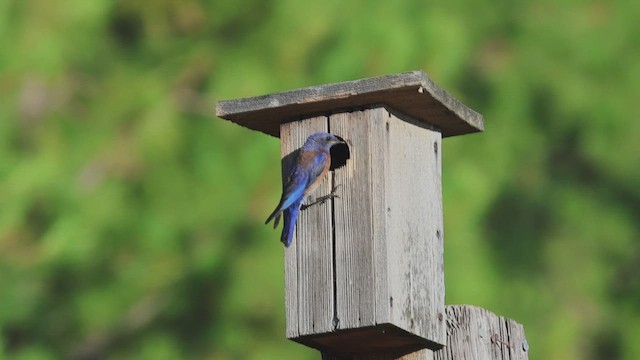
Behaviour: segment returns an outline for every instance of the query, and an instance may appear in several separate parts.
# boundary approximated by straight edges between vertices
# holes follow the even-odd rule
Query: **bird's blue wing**
[[[281,206],[281,210],[285,209],[289,207],[297,200],[301,198],[303,194],[308,181],[308,174],[300,169],[296,169],[291,175],[288,180],[283,189],[282,202]]]
[[[274,228],[278,224],[280,213],[289,207],[295,202],[302,199],[307,183],[308,176],[307,172],[302,169],[296,167],[290,175],[283,187],[283,193],[280,201],[272,213],[268,218],[265,223],[269,223],[275,216],[276,219],[274,224]]]

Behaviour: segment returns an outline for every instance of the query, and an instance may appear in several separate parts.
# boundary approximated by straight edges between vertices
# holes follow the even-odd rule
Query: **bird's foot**
[[[312,202],[309,204],[304,204],[301,206],[301,210],[305,210],[310,207],[317,204],[324,204],[327,200],[335,198],[339,198],[339,195],[335,193],[339,187],[343,185],[341,184],[336,184],[338,185],[334,185],[330,193],[324,196],[317,198]]]

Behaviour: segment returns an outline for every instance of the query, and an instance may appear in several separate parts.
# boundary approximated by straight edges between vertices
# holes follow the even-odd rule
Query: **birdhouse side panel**
[[[446,331],[444,317],[444,287],[442,193],[440,174],[440,152],[441,134],[406,116],[390,111],[386,132],[385,180],[387,253],[388,257],[389,291],[392,323],[408,331],[441,345],[446,344]]]

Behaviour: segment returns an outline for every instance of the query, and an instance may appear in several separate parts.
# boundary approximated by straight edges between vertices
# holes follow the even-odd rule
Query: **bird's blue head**
[[[308,137],[304,147],[314,147],[319,146],[328,150],[334,145],[340,143],[345,143],[345,141],[341,138],[332,134],[324,132],[316,133]]]

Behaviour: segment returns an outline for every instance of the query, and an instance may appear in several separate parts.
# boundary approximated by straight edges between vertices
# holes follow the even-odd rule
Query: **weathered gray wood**
[[[394,300],[390,308],[392,323],[396,324],[408,331],[439,344],[446,343],[446,331],[443,319],[444,311],[444,285],[442,195],[440,175],[440,152],[433,149],[440,144],[441,136],[439,132],[425,128],[417,120],[395,113],[389,113],[385,127],[386,137],[385,148],[386,152],[385,171],[385,207],[373,210],[386,217],[387,268],[388,274],[389,298]]]
[[[328,130],[346,139],[350,145],[351,160],[332,175],[341,186],[338,198],[308,209],[301,214],[291,247],[285,250],[286,332],[289,338],[322,351],[323,360],[344,358],[368,360],[528,359],[528,347],[522,326],[513,321],[472,306],[444,306],[443,232],[441,178],[441,137],[483,131],[483,117],[462,104],[437,85],[423,71],[413,72],[312,87],[251,98],[218,102],[216,115],[253,129],[282,138],[283,178],[297,148],[313,133]],[[329,193],[333,179],[329,178],[319,187],[317,196]]]
[[[528,360],[529,348],[525,335],[523,326],[510,319],[499,316],[483,308],[467,305],[452,305],[446,307],[447,323],[447,344],[445,348],[435,352],[435,360],[481,359],[492,360]]]
[[[285,249],[285,285],[286,331],[287,337],[292,338],[313,334],[332,331],[334,308],[333,281],[333,257],[332,217],[330,201],[324,204],[313,206],[300,213],[292,245]],[[282,124],[283,141],[281,143],[281,153],[283,157],[283,174],[289,165],[285,160],[287,156],[300,147],[311,134],[318,132],[327,132],[328,121],[326,117],[315,117],[300,123]],[[318,188],[315,195],[322,195],[328,193],[331,188],[331,179],[329,176]]]
[[[354,357],[354,360],[434,360],[434,352],[428,349],[424,349],[400,356],[396,355],[398,354],[390,353],[368,354],[358,355]]]
[[[339,329],[350,329],[373,325],[390,321],[387,314],[379,314],[381,318],[376,318],[376,275],[385,276],[386,272],[377,270],[375,264],[385,264],[384,260],[376,262],[376,255],[385,256],[384,252],[377,254],[374,250],[376,243],[374,235],[381,237],[385,233],[374,234],[374,198],[384,194],[379,187],[375,192],[372,188],[374,183],[378,185],[383,182],[383,178],[372,179],[373,168],[383,168],[372,162],[371,148],[380,145],[371,142],[377,140],[371,137],[371,128],[382,128],[383,121],[380,116],[384,111],[369,110],[335,114],[330,117],[330,127],[333,132],[349,140],[352,156],[344,170],[336,172],[336,183],[342,185],[339,189],[340,197],[334,203],[335,214],[336,258],[337,319]],[[382,285],[386,287],[386,279],[382,279]]]
[[[392,353],[382,352],[377,353],[357,354],[347,359],[351,360],[434,360],[434,351],[427,349],[417,351],[403,355],[399,355],[396,353],[390,352]],[[321,353],[322,360],[344,360],[345,358],[336,357],[332,355],[325,353]]]
[[[280,124],[309,117],[371,107],[384,104],[416,119],[429,124],[438,129],[444,137],[476,132],[485,129],[482,115],[468,108],[435,83],[422,70],[404,73],[311,87],[248,98],[217,102],[216,115],[252,129],[274,136],[280,136]]]
[[[300,260],[287,259],[287,272],[297,271],[296,282],[310,281],[327,286],[325,290],[333,295],[335,317],[331,326],[313,327],[311,331],[287,332],[288,336],[299,342],[336,355],[370,353],[377,351],[400,356],[425,348],[438,349],[445,344],[443,250],[442,221],[442,201],[440,177],[440,133],[427,127],[424,123],[381,107],[333,115],[329,116],[329,129],[349,142],[351,157],[346,166],[334,171],[340,198],[332,200],[332,207],[322,206],[333,210],[333,235],[335,246],[331,253],[328,246],[308,260],[317,262],[322,269],[333,263],[333,286],[323,277],[319,283],[311,277],[300,278],[308,270],[300,269]],[[323,219],[315,216],[300,218],[296,240],[298,247],[306,241],[316,241],[313,233],[326,231],[316,228]],[[305,121],[283,125],[283,137],[289,140],[293,127],[305,126],[303,133],[308,134],[308,127]],[[297,292],[297,303],[315,302],[319,293]],[[313,229],[312,233],[301,235],[303,229]],[[299,317],[296,321],[301,329],[304,321]],[[297,285],[304,288],[312,285]],[[294,253],[300,257],[300,250]]]
[[[425,349],[401,356],[393,353],[386,353],[362,354],[354,356],[353,359],[362,360],[477,360],[528,360],[529,345],[526,339],[523,326],[513,320],[499,316],[483,308],[467,305],[450,305],[446,307],[447,337],[447,346],[437,351]],[[323,360],[336,360],[341,359],[327,354],[322,355]]]
[[[402,115],[390,113],[385,107],[331,115],[330,130],[349,140],[353,156],[344,170],[336,171],[336,182],[342,185],[339,198],[334,205],[336,224],[336,251],[337,313],[340,329],[358,328],[388,322],[435,342],[445,344],[445,324],[437,318],[444,313],[443,242],[442,229],[442,204],[440,174],[440,153],[434,150],[434,146],[439,147],[441,139],[439,132],[424,128],[423,124]]]

